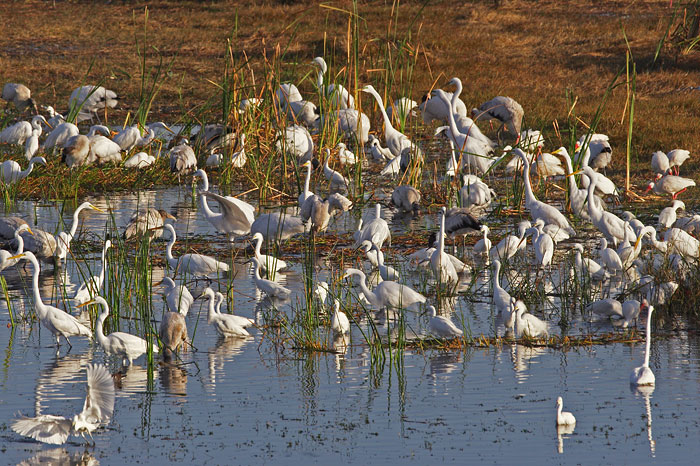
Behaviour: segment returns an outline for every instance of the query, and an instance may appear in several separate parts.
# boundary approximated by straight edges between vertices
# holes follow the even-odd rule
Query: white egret
[[[155,284],[154,287],[163,285],[163,289],[162,293],[165,298],[167,306],[170,312],[182,314],[183,316],[187,316],[189,309],[194,302],[194,298],[188,289],[185,284],[177,286],[171,278],[166,276],[163,280]]]
[[[278,212],[274,212],[261,215],[257,217],[251,226],[250,231],[251,234],[260,233],[268,241],[273,241],[278,244],[294,236],[305,232],[305,228],[302,218]]]
[[[659,214],[658,219],[658,223],[659,227],[669,228],[676,222],[677,218],[677,210],[681,209],[685,210],[685,203],[678,200],[674,200],[671,206],[663,209]]]
[[[560,176],[565,174],[565,169],[562,167],[561,162],[557,157],[549,153],[543,152],[535,156],[535,165],[538,176],[545,178],[545,180],[549,177]]]
[[[114,355],[119,356],[122,360],[122,364],[126,361],[132,366],[133,360],[147,353],[148,342],[142,338],[125,332],[113,332],[106,336],[103,327],[105,320],[110,316],[110,309],[108,304],[103,297],[97,295],[94,299],[83,304],[79,307],[85,306],[94,303],[102,306],[102,310],[99,314],[96,324],[96,328],[97,340],[107,355]],[[153,343],[151,347],[153,353],[158,353],[158,346]]]
[[[72,347],[68,337],[73,336],[86,336],[92,340],[92,334],[91,330],[77,320],[76,318],[62,310],[52,306],[44,304],[40,294],[39,283],[40,266],[38,261],[32,252],[27,251],[19,255],[11,257],[10,259],[22,259],[29,260],[33,266],[32,284],[35,313],[41,322],[53,335],[56,339],[56,344],[60,346],[60,338],[61,336],[67,341],[68,345]]]
[[[26,231],[32,235],[34,234],[26,223],[23,223],[18,226],[14,233],[14,237],[17,243],[17,250],[13,253],[6,250],[0,250],[0,271],[17,264],[20,260],[18,256],[24,252],[24,241],[21,235],[22,231]],[[10,258],[15,257],[14,260]]]
[[[331,122],[337,129],[339,134],[349,141],[355,141],[361,145],[366,144],[369,140],[370,121],[368,116],[361,112],[355,109],[347,108],[349,109],[340,109],[325,113],[319,117],[314,121],[313,126],[318,129],[324,127],[325,121]]]
[[[282,300],[287,300],[291,295],[291,290],[271,280],[262,279],[260,274],[261,264],[255,256],[250,260],[254,265],[254,281],[258,289],[267,294],[270,298],[274,298]]]
[[[312,167],[312,163],[310,160],[306,160],[299,168],[307,168],[304,184],[303,190],[300,194],[298,198],[298,203],[299,207],[302,207],[305,201],[314,194],[310,189],[310,183]]]
[[[476,139],[484,146],[494,149],[497,145],[496,143],[482,133],[480,129],[472,118],[467,117],[466,108],[460,98],[463,88],[461,80],[457,77],[454,77],[447,83],[455,86],[456,88],[450,99],[450,105],[452,109],[452,117],[454,118],[456,125],[460,132],[470,138]],[[450,94],[446,92],[446,97]],[[462,105],[464,108],[462,112]]]
[[[255,208],[251,205],[237,198],[229,196],[222,196],[209,191],[209,184],[207,175],[204,170],[200,169],[195,171],[193,176],[202,178],[202,189],[198,191],[200,196],[198,202],[203,215],[216,229],[219,232],[231,235],[244,235],[251,232],[251,228],[255,220]],[[207,196],[219,202],[221,212],[217,213],[212,211],[207,202]]]
[[[402,185],[396,187],[392,193],[391,200],[393,205],[402,212],[406,212],[416,214],[418,214],[420,208],[421,194],[417,189],[409,185]]]
[[[354,165],[356,162],[356,158],[354,153],[347,149],[346,145],[340,141],[336,147],[338,150],[338,159],[341,165]]]
[[[384,255],[382,251],[375,245],[367,241],[363,241],[363,244],[371,244],[371,251],[369,252],[374,252],[376,255],[376,266],[378,269],[383,280],[387,280],[396,281],[400,278],[399,274],[393,267],[385,265],[384,260]],[[372,261],[368,252],[367,254],[368,260]]]
[[[490,155],[494,149],[490,144],[483,140],[464,133],[457,127],[453,112],[448,114],[448,118],[449,128],[445,131],[452,142],[460,157],[455,156],[455,158],[466,158],[468,165],[473,166],[481,173],[486,173],[490,168],[496,159]],[[439,89],[434,91],[438,97],[444,101],[446,105],[450,105],[447,95],[444,91]]]
[[[276,145],[278,151],[289,153],[295,156],[302,162],[313,159],[314,145],[313,140],[308,130],[302,126],[296,125],[292,125],[285,128],[284,133],[278,133]]]
[[[172,250],[173,246],[177,239],[175,230],[171,224],[165,224],[164,228],[170,232],[171,238],[166,247],[166,256],[168,263],[172,269],[183,274],[192,275],[196,277],[201,276],[206,276],[229,271],[229,265],[223,262],[218,261],[212,257],[200,254],[184,254],[177,258],[173,257]]]
[[[520,335],[524,335],[530,338],[549,338],[547,323],[535,316],[527,312],[527,309],[522,301],[519,300],[511,304],[511,312],[515,312],[515,318],[516,332]]]
[[[88,165],[96,163],[101,165],[109,163],[122,163],[121,149],[119,145],[107,137],[100,135],[95,135],[89,137],[90,145],[89,153],[86,161]]]
[[[69,435],[80,436],[91,435],[99,427],[108,423],[113,413],[115,397],[115,391],[114,382],[110,373],[104,365],[91,364],[87,365],[87,392],[82,411],[69,419],[61,416],[49,415],[42,415],[31,418],[23,416],[11,423],[12,429],[19,434],[49,444],[61,444],[65,443]]]
[[[402,153],[404,149],[412,147],[412,144],[408,137],[394,128],[388,115],[385,110],[383,101],[381,97],[372,85],[367,85],[361,89],[362,91],[370,94],[375,98],[383,117],[385,128],[384,127],[385,142],[388,148],[395,157],[399,157]]]
[[[89,276],[85,282],[80,285],[72,299],[76,305],[82,304],[92,299],[98,295],[102,287],[104,280],[106,265],[106,255],[107,251],[112,245],[111,241],[107,239],[104,244],[101,256],[101,267],[99,275]]]
[[[339,190],[344,191],[348,189],[349,183],[348,179],[344,177],[341,173],[330,168],[329,163],[331,157],[331,153],[329,149],[325,149],[326,160],[323,167],[324,175],[330,183],[330,187],[331,191],[335,190]]]
[[[610,273],[614,275],[624,270],[623,264],[621,259],[617,252],[613,249],[608,247],[608,241],[604,238],[600,238],[599,251],[600,249],[599,255],[601,262]]]
[[[507,260],[514,256],[519,251],[525,249],[527,245],[526,238],[526,230],[532,226],[529,221],[523,221],[518,224],[519,235],[521,236],[507,235],[506,237],[502,238],[500,242],[489,250],[489,255],[491,259],[499,259],[503,261]]]
[[[680,149],[674,149],[667,154],[669,162],[669,168],[674,171],[677,176],[679,174],[679,170],[681,165],[690,158],[690,153],[688,150]]]
[[[127,127],[123,129],[113,137],[113,141],[120,146],[123,151],[129,151],[135,148],[143,147],[151,143],[155,138],[155,128],[161,128],[173,134],[173,132],[164,122],[157,122],[146,125],[145,129],[145,135],[141,136],[141,131],[138,124]]]
[[[437,282],[444,285],[454,286],[459,283],[459,278],[456,270],[444,251],[445,223],[446,208],[442,206],[440,213],[440,230],[438,236],[438,246],[432,254],[430,261],[434,277]]]
[[[381,146],[380,140],[372,135],[370,135],[369,138],[370,146],[369,150],[374,160],[380,162],[387,162],[393,160],[395,157],[388,148],[385,148]]]
[[[357,249],[362,249],[365,253],[366,257],[372,266],[377,267],[379,266],[378,256],[381,252],[371,241],[367,240],[363,240],[360,244]]]
[[[345,278],[353,275],[359,277],[359,283],[363,294],[371,305],[379,309],[387,308],[400,309],[409,309],[427,301],[425,297],[408,286],[400,284],[394,281],[384,281],[378,284],[373,291],[368,288],[366,280],[366,275],[360,270],[352,268],[347,268],[342,278]]]
[[[267,255],[261,254],[261,247],[264,240],[262,233],[255,233],[252,239],[255,243],[255,257],[258,261],[262,270],[267,273],[270,277],[274,277],[277,272],[288,267],[286,262],[271,255]]]
[[[532,242],[537,263],[543,267],[551,266],[554,250],[554,242],[551,237],[544,232],[542,222],[536,222],[534,227],[528,229],[527,232],[534,234]]]
[[[80,110],[77,116],[77,124],[87,119],[92,120],[94,116],[99,118],[98,113],[102,110],[106,110],[106,108],[115,108],[118,103],[118,97],[116,93],[101,86],[96,86],[87,85],[76,88],[71,94],[68,104],[69,108],[79,108]]]
[[[155,163],[156,159],[155,157],[145,152],[138,152],[126,160],[123,165],[126,168],[137,168],[142,169],[151,166]]]
[[[203,297],[209,299],[209,310],[207,314],[207,323],[215,328],[218,333],[224,338],[231,337],[246,337],[251,335],[247,330],[239,325],[237,319],[233,319],[230,317],[239,317],[228,314],[221,314],[216,312],[215,305],[216,296],[211,288],[206,288],[202,294]]]
[[[463,336],[463,331],[456,326],[451,319],[443,316],[438,316],[434,306],[428,306],[429,318],[429,333],[434,336],[440,338],[458,338]]]
[[[673,200],[675,200],[679,194],[685,191],[690,187],[696,186],[695,180],[669,174],[663,175],[657,173],[655,180],[647,185],[646,192],[653,190],[657,195],[671,194]]]
[[[284,105],[291,102],[295,102],[303,100],[303,98],[300,93],[296,85],[292,83],[281,83],[278,88],[275,92],[275,96],[277,101]]]
[[[582,279],[586,276],[590,277],[590,280],[599,281],[605,279],[606,275],[605,269],[593,259],[581,257],[584,251],[583,247],[580,243],[576,243],[574,247],[575,251],[575,268],[579,278]]]
[[[164,210],[160,209],[148,208],[149,209],[134,212],[122,235],[123,239],[127,240],[147,234],[153,238],[160,238],[163,233],[163,226],[166,219],[176,220],[175,217]]]
[[[385,241],[391,242],[391,234],[387,222],[381,218],[381,206],[378,202],[375,206],[375,218],[368,222],[364,225],[355,239],[355,247],[358,247],[365,239],[376,245],[381,249]]]
[[[627,328],[631,324],[636,321],[640,313],[641,309],[646,309],[649,305],[646,299],[643,299],[641,303],[638,300],[632,299],[623,302],[622,307],[623,319],[624,319],[622,324],[623,328]]]
[[[326,300],[329,293],[329,287],[327,282],[323,281],[319,281],[313,292],[315,297],[317,298],[322,306],[326,306]]]
[[[460,196],[462,207],[468,207],[472,206],[481,207],[486,207],[492,202],[492,198],[496,197],[496,193],[485,183],[475,175],[462,175],[463,185],[460,190]]]
[[[491,242],[487,234],[491,231],[487,225],[483,224],[480,230],[484,236],[480,240],[475,243],[473,249],[474,254],[479,255],[485,255],[487,256],[491,248]]]
[[[401,97],[395,101],[385,109],[391,120],[399,124],[404,123],[409,116],[417,116],[414,110],[419,104],[407,97]]]
[[[502,317],[506,328],[512,329],[514,325],[515,314],[513,306],[514,300],[506,290],[501,287],[500,282],[500,275],[501,265],[500,261],[496,259],[492,263],[493,270],[492,275],[493,301],[497,311]]]
[[[312,64],[318,66],[319,70],[317,76],[317,84],[319,92],[328,100],[328,105],[333,109],[341,109],[354,108],[355,104],[353,96],[340,84],[330,84],[324,87],[324,75],[327,71],[327,65],[323,57],[318,56],[313,59]]]
[[[556,414],[557,412],[556,421],[557,425],[576,425],[576,420],[573,414],[569,412],[563,412],[562,410],[563,406],[563,402],[562,397],[558,397],[556,404]]]
[[[33,169],[35,164],[39,163],[43,165],[47,163],[45,157],[34,157],[29,160],[28,166],[25,170],[21,170],[21,166],[16,162],[12,160],[5,160],[0,166],[0,171],[1,171],[4,183],[8,185],[13,184],[29,176]]]
[[[79,135],[79,129],[75,124],[66,122],[58,125],[50,132],[41,146],[46,151],[57,148],[63,148],[67,141],[73,137]]]
[[[644,365],[638,367],[633,370],[630,376],[630,384],[636,386],[655,385],[655,375],[649,366],[651,335],[651,319],[654,308],[653,306],[648,306],[648,312],[646,330]]]
[[[222,305],[226,298],[222,293],[217,291],[215,294],[216,296],[216,314],[223,315],[225,319],[229,320],[242,328],[246,328],[251,327],[255,325],[255,320],[241,316],[235,315],[231,313],[222,314],[221,309]]]
[[[524,165],[523,177],[525,192],[525,204],[534,220],[541,219],[547,224],[552,224],[557,226],[564,230],[571,235],[575,235],[575,232],[564,215],[556,208],[544,202],[540,201],[535,197],[530,180],[530,163],[525,153],[521,150],[517,148],[512,152],[520,157]]]
[[[585,220],[590,221],[590,217],[586,205],[588,197],[588,189],[580,189],[577,185],[575,177],[572,175],[574,172],[571,158],[566,148],[560,146],[560,148],[552,152],[552,154],[561,155],[565,160],[567,171],[567,176],[569,188],[569,204],[573,213],[577,215]],[[598,196],[594,195],[593,199],[597,207],[602,210],[602,202]]]
[[[334,310],[331,319],[331,329],[335,335],[344,335],[350,333],[350,323],[348,318],[346,314],[340,311],[340,303],[338,299],[334,299]]]
[[[6,83],[3,87],[1,98],[9,103],[11,102],[19,112],[23,112],[27,108],[33,109],[35,113],[38,113],[37,105],[31,97],[31,91],[26,85],[19,83]]]
[[[444,91],[449,100],[456,100],[452,105],[443,101],[443,100],[429,94],[424,95],[421,103],[418,107],[421,112],[422,119],[425,124],[430,124],[433,120],[437,120],[447,122],[450,113],[455,113],[466,118],[467,112],[466,106],[459,96],[459,92],[452,93]]]
[[[32,118],[31,123],[26,121],[21,121],[7,127],[0,132],[0,143],[3,143],[17,145],[24,145],[27,139],[30,138],[34,129],[41,131],[41,122],[46,123],[46,119],[41,115],[37,115]]]
[[[595,202],[587,202],[588,213],[592,222],[598,230],[616,245],[623,241],[626,233],[631,241],[636,240],[636,235],[630,225],[614,214],[604,210],[600,207],[595,205]],[[593,199],[596,183],[595,179],[590,174],[596,173],[589,167],[584,167],[583,172],[590,177],[590,183],[588,187],[588,199]]]
[[[82,210],[89,209],[95,210],[102,213],[106,213],[106,212],[98,208],[89,202],[83,202],[74,212],[71,227],[68,233],[64,232],[59,233],[56,237],[56,255],[57,259],[62,260],[66,259],[70,250],[70,245],[77,231],[79,224],[79,215]],[[25,242],[27,239],[25,236]]]
[[[37,152],[39,148],[39,138],[42,132],[41,128],[33,128],[30,136],[26,139],[25,144],[25,149],[24,156],[30,162]]]

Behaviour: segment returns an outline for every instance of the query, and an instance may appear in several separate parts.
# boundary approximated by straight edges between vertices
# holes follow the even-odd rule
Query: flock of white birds
[[[188,139],[174,138],[169,153],[171,171],[187,180],[199,178],[199,211],[217,231],[231,239],[247,236],[255,243],[253,280],[258,288],[273,300],[287,301],[293,293],[274,279],[289,266],[283,259],[262,252],[263,245],[279,245],[292,236],[321,234],[330,227],[335,214],[353,208],[347,167],[364,161],[360,154],[381,165],[378,176],[399,181],[390,198],[395,209],[405,215],[421,215],[421,179],[412,186],[405,182],[422,167],[426,151],[400,129],[420,112],[424,124],[441,123],[434,136],[445,135],[451,149],[445,160],[445,179],[462,183],[455,199],[438,211],[439,229],[426,247],[403,259],[432,271],[435,289],[446,296],[467,293],[477,263],[492,275],[493,303],[504,329],[532,339],[549,339],[550,323],[527,311],[524,296],[512,296],[500,280],[515,255],[531,250],[539,273],[573,273],[577,280],[606,291],[607,296],[591,303],[586,310],[625,328],[636,324],[640,311],[647,311],[645,360],[629,377],[632,385],[653,385],[655,381],[649,363],[652,306],[667,305],[678,283],[657,281],[655,271],[670,264],[679,280],[699,258],[700,243],[693,235],[700,231],[700,216],[678,216],[686,206],[675,198],[695,182],[679,175],[682,164],[689,158],[689,151],[656,152],[650,160],[657,177],[647,186],[657,194],[672,196],[673,204],[659,213],[657,226],[646,226],[627,211],[618,215],[606,206],[619,200],[618,187],[603,173],[614,157],[607,135],[588,133],[581,137],[572,158],[564,147],[545,153],[545,139],[539,131],[522,129],[524,110],[514,99],[500,95],[469,112],[460,97],[463,85],[457,77],[450,80],[454,93],[436,89],[419,103],[402,97],[386,108],[381,94],[370,84],[360,90],[375,100],[383,121],[371,136],[370,118],[357,109],[354,96],[340,84],[323,84],[328,67],[320,56],[311,64],[319,69],[316,82],[321,105],[305,100],[294,83],[281,84],[272,98],[273,108],[290,122],[278,130],[276,150],[294,154],[305,178],[298,200],[298,215],[281,211],[256,215],[257,208],[238,198],[211,192],[206,171],[198,166],[198,157]],[[28,168],[9,160],[2,163],[2,180],[9,185],[28,177],[35,165],[58,153],[69,167],[116,162],[128,168],[148,168],[157,158],[147,152],[159,137],[170,142],[172,130],[163,122],[114,130],[95,123],[84,136],[76,124],[97,119],[118,104],[117,93],[100,86],[81,86],[68,99],[75,120],[68,122],[50,107],[45,107],[48,118],[40,114],[27,86],[12,83],[5,86],[1,97],[22,113],[32,109],[37,116],[9,125],[0,132],[0,143],[23,146]],[[105,352],[130,363],[150,349],[169,359],[188,338],[185,317],[194,299],[187,287],[166,276],[161,284],[169,311],[163,317],[157,344],[121,331],[105,335],[103,324],[111,315],[107,301],[100,296],[110,240],[104,242],[101,274],[89,278],[73,297],[77,305],[98,304],[102,309],[93,330],[64,310],[43,303],[39,288],[40,262],[67,261],[82,209],[101,210],[86,201],[75,212],[70,231],[52,235],[15,216],[0,219],[0,236],[15,240],[15,251],[0,251],[0,270],[25,259],[33,265],[33,290],[36,315],[57,340],[73,337],[95,338]],[[353,232],[354,247],[362,251],[381,278],[370,282],[364,269],[347,268],[341,278],[353,277],[360,301],[375,310],[389,313],[421,308],[431,299],[411,288],[395,268],[385,263],[384,249],[391,246],[392,227],[382,216],[382,206],[377,202],[374,217]],[[47,443],[64,443],[69,434],[86,435],[110,420],[114,403],[114,389],[104,366],[89,366],[88,394],[83,411],[71,420],[55,416],[21,418],[11,425],[16,432]],[[167,231],[166,259],[175,276],[202,278],[227,275],[231,264],[206,255],[191,253],[174,256],[172,250],[177,238],[168,212],[150,209],[135,213],[123,236],[127,239],[146,235],[155,239]],[[507,234],[493,244],[486,221],[494,218],[493,201],[508,188],[492,189],[487,183],[499,172],[522,174],[524,208],[532,217],[517,224],[518,235]],[[208,168],[228,164],[237,169],[246,165],[245,135],[227,131],[221,124],[202,127],[197,137]],[[224,296],[207,287],[201,296],[209,300],[208,321],[223,337],[246,337],[253,320],[220,311]],[[327,282],[317,282],[314,293],[323,303],[331,299],[330,326],[335,335],[348,335],[352,324]],[[463,331],[450,319],[448,311],[428,305],[428,331],[434,338],[463,338]],[[538,199],[530,177],[535,173],[547,186],[558,179],[567,184],[568,212],[556,203]],[[328,121],[335,125],[343,139],[333,152],[314,147],[314,135]],[[470,255],[466,247],[461,258],[447,252],[445,238],[465,236],[472,231],[481,236]],[[310,187],[321,154],[328,195],[315,194]],[[572,224],[593,231],[599,240],[598,257],[588,256],[591,232],[579,238]],[[496,120],[500,127],[495,141],[481,131],[478,122]],[[562,398],[557,399],[557,425],[574,425],[574,415],[562,411]],[[260,98],[241,101],[240,113],[258,110]],[[235,144],[239,150],[224,158],[223,150]],[[211,210],[209,200],[218,204],[218,211]],[[623,302],[612,295],[628,297]]]

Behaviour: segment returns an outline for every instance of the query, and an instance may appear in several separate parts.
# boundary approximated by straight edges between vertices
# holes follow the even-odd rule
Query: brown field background
[[[683,172],[693,174],[699,143],[700,90],[698,54],[676,55],[666,46],[655,66],[650,66],[657,45],[666,30],[672,10],[668,1],[508,1],[458,2],[362,2],[357,5],[360,22],[360,65],[359,84],[384,82],[386,68],[393,64],[385,59],[386,51],[397,50],[398,43],[405,40],[413,52],[414,69],[410,79],[399,71],[402,82],[395,82],[389,91],[392,99],[408,94],[415,100],[434,85],[442,87],[451,76],[461,77],[465,87],[462,97],[470,108],[498,94],[512,96],[526,109],[525,127],[544,129],[554,138],[553,121],[564,127],[569,111],[566,92],[577,99],[575,113],[590,123],[607,87],[626,62],[625,30],[638,71],[632,154],[639,157],[640,168],[647,169],[651,151],[688,148],[694,156]],[[201,105],[219,92],[212,82],[220,82],[225,61],[226,41],[230,36],[237,63],[248,63],[240,69],[252,86],[241,90],[242,97],[259,92],[267,77],[265,62],[274,62],[282,80],[298,80],[307,76],[300,86],[303,94],[313,92],[310,61],[314,56],[325,55],[335,73],[347,62],[350,2],[313,3],[148,1],[147,41],[150,64],[156,63],[153,47],[174,64],[155,103],[154,115],[166,119]],[[104,80],[104,85],[119,92],[123,102],[110,123],[117,123],[137,107],[141,68],[136,45],[144,40],[144,2],[50,2],[28,1],[0,3],[3,33],[0,37],[0,75],[2,82],[22,82],[30,86],[37,101],[65,112],[70,92],[84,80],[88,83]],[[612,136],[616,177],[622,174],[628,122],[621,121],[628,94],[623,84],[614,90],[597,129]],[[554,139],[550,150],[561,144]],[[355,93],[355,82],[348,87]]]

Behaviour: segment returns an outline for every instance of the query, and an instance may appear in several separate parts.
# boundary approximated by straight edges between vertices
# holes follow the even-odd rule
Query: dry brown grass
[[[410,84],[396,84],[391,93],[395,99],[400,90],[410,89],[414,100],[433,85],[441,86],[454,74],[465,82],[464,100],[471,106],[500,93],[514,97],[526,110],[526,125],[551,131],[554,119],[563,125],[568,115],[566,91],[577,97],[576,113],[589,123],[607,87],[625,62],[624,26],[639,72],[633,149],[646,171],[652,150],[680,147],[699,152],[700,106],[694,87],[700,80],[696,55],[683,56],[678,62],[666,59],[653,69],[649,65],[657,43],[664,32],[671,12],[667,0],[634,2],[582,0],[572,2],[509,0],[496,7],[494,1],[400,3],[397,22],[392,19],[392,2],[364,2],[359,5],[361,57],[359,83],[381,82],[387,64],[383,50],[395,50],[396,40],[406,39],[414,51],[415,69]],[[251,61],[242,71],[259,92],[267,77],[265,63],[274,60],[276,49],[286,52],[279,64],[280,78],[298,80],[310,71],[309,62],[316,55],[336,56],[329,62],[346,63],[348,50],[348,14],[338,10],[351,10],[351,2],[277,4],[273,2],[183,2],[149,1],[148,44],[175,61],[171,73],[155,103],[155,114],[180,116],[218,93],[211,81],[220,81],[224,62],[225,42],[235,29],[233,47],[240,64],[245,56]],[[144,3],[43,2],[31,1],[0,4],[0,15],[9,19],[0,38],[0,80],[27,83],[40,103],[52,104],[59,110],[65,110],[70,92],[80,83],[94,59],[87,82],[105,81],[105,85],[118,91],[124,99],[120,111],[113,113],[111,122],[121,122],[138,104],[140,66],[136,43],[143,39]],[[622,174],[627,123],[621,121],[627,95],[624,85],[614,90],[598,129],[612,136],[616,157],[615,176]],[[302,83],[302,91],[312,92],[312,81]]]

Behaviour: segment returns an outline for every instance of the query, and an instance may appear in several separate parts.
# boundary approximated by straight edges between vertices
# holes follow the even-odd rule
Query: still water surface
[[[222,340],[206,322],[206,304],[196,300],[187,318],[190,336],[196,327],[195,349],[182,353],[183,362],[173,366],[158,365],[149,382],[143,357],[124,370],[117,359],[106,357],[98,344],[75,338],[70,352],[64,344],[57,355],[52,335],[38,326],[20,325],[11,333],[6,302],[0,298],[0,341],[5,343],[0,371],[0,420],[2,443],[0,462],[7,464],[89,464],[96,461],[102,464],[309,464],[339,462],[354,464],[442,463],[547,464],[596,464],[695,463],[700,454],[700,381],[698,341],[694,333],[685,331],[652,342],[651,366],[657,378],[657,388],[640,392],[629,388],[629,373],[643,361],[644,345],[613,344],[565,351],[510,345],[456,352],[436,351],[406,351],[400,372],[389,360],[382,367],[372,363],[361,333],[354,326],[350,345],[335,353],[306,353],[276,346],[256,329],[250,339]],[[8,428],[16,413],[72,415],[82,408],[87,363],[105,362],[113,373],[120,372],[114,416],[107,428],[96,431],[94,448],[74,437],[61,449],[24,439]],[[115,224],[122,230],[137,204],[145,200],[178,216],[177,235],[215,236],[211,227],[196,211],[186,190],[171,189],[130,196],[91,200],[112,207]],[[468,326],[473,335],[492,335],[496,327],[488,299],[480,295],[470,302],[460,297],[452,319]],[[234,284],[235,313],[259,319],[263,308],[249,268],[241,258]],[[5,271],[15,312],[29,311],[33,306],[22,289],[30,283],[28,272]],[[52,204],[19,204],[21,214],[52,232],[60,209]],[[104,235],[106,218],[96,213],[83,216],[82,239],[98,243]],[[564,409],[574,413],[578,423],[572,433],[557,430],[554,422],[556,397],[564,397]],[[43,299],[55,303],[56,290],[50,265],[41,276]],[[301,296],[301,267],[296,265],[280,281]],[[64,279],[69,296],[81,281],[75,262],[69,261]],[[354,230],[358,213],[340,218],[332,228],[341,232]],[[412,331],[422,333],[428,321],[424,315],[410,314],[407,321]],[[614,330],[577,320],[569,332]],[[403,223],[408,230],[433,227],[425,221]],[[291,315],[297,297],[280,306],[280,310]],[[421,275],[407,275],[409,285],[418,285]],[[94,274],[99,268],[97,259],[87,264]],[[154,267],[154,281],[166,271]],[[153,304],[160,310],[164,304],[156,296]],[[322,268],[319,278],[326,279],[330,270]],[[204,285],[190,287],[196,297]],[[371,207],[362,214],[371,219]],[[554,322],[552,332],[561,332]]]

